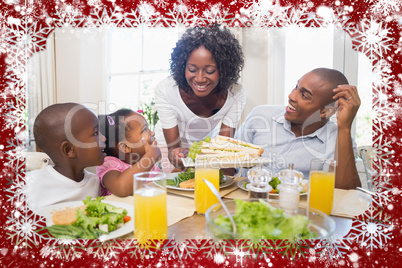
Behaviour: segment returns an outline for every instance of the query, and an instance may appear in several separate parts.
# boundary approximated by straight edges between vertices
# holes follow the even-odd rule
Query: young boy
[[[63,202],[76,201],[84,200],[87,196],[97,197],[100,193],[100,185],[98,177],[94,174],[84,170],[87,167],[101,165],[106,155],[103,151],[105,137],[98,132],[98,119],[92,112],[82,105],[74,103],[64,103],[49,106],[39,113],[34,123],[34,136],[37,146],[51,158],[55,165],[43,168],[26,173],[26,181],[25,192],[27,199],[27,203],[30,208],[34,212],[40,208]]]

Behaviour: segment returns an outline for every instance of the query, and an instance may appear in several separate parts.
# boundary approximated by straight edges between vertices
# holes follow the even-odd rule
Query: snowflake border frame
[[[6,75],[8,86],[4,97],[12,99],[8,102],[8,112],[5,116],[9,123],[8,127],[15,130],[15,137],[8,141],[10,150],[5,153],[9,155],[7,167],[15,170],[6,190],[8,201],[13,208],[7,221],[7,232],[10,242],[28,248],[41,246],[42,241],[48,241],[44,246],[56,250],[50,253],[63,259],[79,258],[81,249],[92,247],[93,257],[104,258],[108,254],[102,251],[105,245],[110,249],[120,252],[133,250],[135,256],[153,255],[157,247],[151,245],[147,252],[138,252],[138,244],[119,241],[101,243],[85,241],[74,243],[62,243],[58,240],[35,235],[29,232],[25,232],[27,222],[33,223],[37,227],[44,223],[43,219],[32,213],[27,209],[21,189],[24,184],[23,157],[20,152],[25,148],[21,134],[24,130],[25,123],[23,117],[26,107],[25,90],[27,74],[26,65],[28,58],[36,52],[46,49],[46,38],[55,28],[70,25],[77,27],[99,27],[106,24],[113,27],[137,27],[142,24],[151,27],[174,27],[179,24],[188,27],[196,25],[207,25],[217,22],[226,27],[248,27],[252,25],[257,25],[263,27],[286,27],[290,25],[296,25],[300,27],[324,27],[329,24],[334,24],[341,28],[351,36],[354,49],[363,53],[368,56],[382,83],[373,86],[374,100],[373,109],[381,110],[383,114],[375,119],[373,133],[376,138],[374,144],[377,150],[377,157],[376,167],[379,172],[375,179],[380,200],[372,204],[370,210],[381,210],[383,203],[388,205],[391,201],[385,194],[392,191],[389,178],[385,172],[391,164],[389,160],[392,154],[390,142],[382,139],[384,129],[389,123],[389,117],[386,111],[392,108],[387,103],[376,98],[392,85],[387,73],[381,73],[381,66],[387,63],[382,54],[389,49],[391,40],[386,33],[386,23],[378,22],[375,18],[363,19],[359,25],[349,22],[348,12],[339,8],[333,9],[332,16],[328,19],[320,18],[306,6],[298,7],[275,5],[266,10],[258,1],[234,15],[219,5],[214,5],[204,11],[202,16],[198,16],[194,10],[183,5],[176,5],[164,15],[156,13],[152,5],[143,2],[136,10],[122,14],[118,8],[113,9],[104,7],[94,6],[88,16],[82,15],[80,9],[66,4],[58,7],[56,13],[47,17],[44,24],[31,20],[28,16],[18,24],[11,23],[7,29],[6,46],[7,53],[11,56],[7,66]],[[353,241],[358,240],[361,234],[354,236],[353,232],[341,240],[342,247],[334,248],[337,243],[325,243],[325,247],[345,253]],[[354,221],[354,231],[363,231],[364,223],[373,221],[373,217],[357,217]],[[388,227],[392,226],[390,218],[380,213],[374,220],[380,220],[383,225]],[[379,37],[380,41],[367,45],[363,40],[369,40],[369,35]],[[161,248],[176,251],[183,245],[171,242],[171,247]],[[194,243],[187,240],[186,244],[198,250]],[[373,25],[380,26],[373,30]],[[320,247],[316,247],[319,253]]]

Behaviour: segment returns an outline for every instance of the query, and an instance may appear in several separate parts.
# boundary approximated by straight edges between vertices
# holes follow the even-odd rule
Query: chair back
[[[373,168],[372,160],[373,160],[375,154],[375,150],[370,146],[362,146],[358,148],[358,153],[361,158],[363,162],[365,172],[367,181],[367,186],[368,190],[372,191],[374,190],[373,179],[374,174],[375,176],[375,171]]]
[[[50,158],[46,153],[40,152],[24,152],[24,154],[26,161],[25,171],[30,171],[42,168],[52,164],[52,162]]]

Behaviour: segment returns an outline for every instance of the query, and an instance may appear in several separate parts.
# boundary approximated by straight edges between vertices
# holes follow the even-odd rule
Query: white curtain
[[[33,139],[33,124],[35,119],[39,112],[48,106],[56,103],[57,97],[56,91],[55,64],[55,50],[54,43],[55,45],[54,31],[48,37],[45,50],[36,53],[29,59],[27,69],[28,74],[27,95],[27,102],[28,120],[27,124],[28,136],[27,146],[29,151],[35,151],[35,147]]]

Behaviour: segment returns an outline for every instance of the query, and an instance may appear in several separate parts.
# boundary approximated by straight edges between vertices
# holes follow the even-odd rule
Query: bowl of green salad
[[[212,206],[208,209],[205,215],[206,219],[206,229],[209,237],[217,241],[226,239],[249,239],[253,241],[264,239],[285,239],[294,241],[300,239],[319,239],[328,238],[335,232],[335,223],[333,219],[321,211],[310,209],[309,211],[305,208],[299,206],[292,214],[287,214],[280,208],[276,200],[250,199],[245,200],[235,199],[224,202],[227,207],[235,222],[237,231],[234,234],[232,224],[223,208],[219,203]]]

